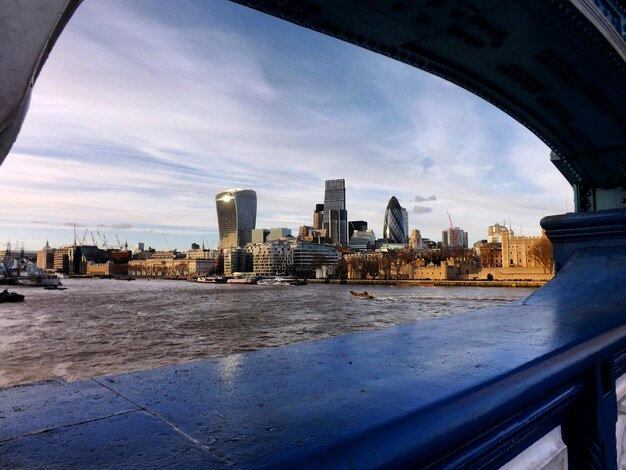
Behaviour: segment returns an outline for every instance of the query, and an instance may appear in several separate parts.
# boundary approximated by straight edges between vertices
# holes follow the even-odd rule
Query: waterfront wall
[[[540,287],[546,284],[546,281],[507,281],[501,280],[497,281],[477,280],[398,280],[385,279],[387,280],[372,279],[368,280],[354,279],[343,280],[337,279],[326,280],[322,279],[308,279],[307,284],[323,284],[321,283],[340,284],[386,286],[392,285],[403,286],[443,286],[490,287]]]

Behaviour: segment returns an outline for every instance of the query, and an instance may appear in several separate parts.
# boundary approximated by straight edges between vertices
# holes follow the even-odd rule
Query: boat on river
[[[245,285],[250,285],[257,284],[259,278],[255,277],[251,276],[252,277],[241,277],[228,279],[227,282],[228,284]]]
[[[367,291],[359,292],[354,291],[350,291],[353,297],[359,298],[374,299],[375,297],[376,296],[372,293]]]
[[[282,286],[286,286],[297,285],[297,280],[295,277],[287,276],[275,276],[277,277],[264,278],[257,281],[258,285]]]
[[[215,275],[211,275],[213,276],[201,276],[197,277],[196,282],[201,283],[205,283],[216,284],[225,283],[227,282],[227,278],[223,276]]]
[[[25,296],[14,292],[10,292],[6,289],[1,292],[0,293],[0,303],[7,302],[20,302],[24,300]]]
[[[61,281],[56,277],[51,277],[43,270],[37,267],[36,263],[25,259],[19,260],[6,255],[3,259],[0,259],[0,279],[2,284],[17,285],[24,287],[34,287],[61,286]]]
[[[61,286],[61,282],[58,278],[54,277],[49,277],[44,274],[40,275],[31,275],[26,277],[22,277],[15,279],[15,284],[24,287],[51,287],[55,288]]]

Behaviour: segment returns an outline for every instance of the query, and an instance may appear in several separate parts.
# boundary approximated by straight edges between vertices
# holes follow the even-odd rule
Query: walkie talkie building
[[[256,223],[257,198],[255,190],[245,189],[228,189],[216,195],[216,204],[218,220],[220,243],[220,248],[223,249],[242,247],[247,243],[251,242],[251,235]]]

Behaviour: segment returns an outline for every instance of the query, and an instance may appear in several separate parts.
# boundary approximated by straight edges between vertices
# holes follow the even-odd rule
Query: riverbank
[[[302,283],[311,284],[346,284],[392,286],[418,286],[481,287],[507,287],[540,288],[549,281],[516,281],[496,280],[492,281],[484,280],[384,280],[372,279],[368,280],[352,279],[345,280],[339,279],[301,279]],[[72,278],[81,279],[111,279],[131,281],[136,279],[151,280],[192,281],[194,280],[187,277],[140,276],[131,276],[127,275],[119,276],[97,276],[73,275]]]
[[[320,279],[309,279],[306,283],[316,283],[345,284],[372,285],[413,286],[440,286],[479,287],[512,287],[535,288],[542,287],[548,281],[498,281],[476,280],[362,280],[352,279],[346,280],[332,279],[328,280]]]

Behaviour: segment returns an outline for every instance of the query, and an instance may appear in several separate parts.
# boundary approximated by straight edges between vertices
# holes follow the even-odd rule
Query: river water
[[[68,290],[53,291],[34,288],[10,289],[26,295],[24,303],[0,304],[0,387],[33,381],[57,378],[71,380],[136,370],[311,340],[416,321],[504,303],[529,295],[534,289],[518,288],[359,286],[376,294],[375,300],[353,298],[349,292],[355,286],[314,284],[305,286],[245,286],[200,284],[177,281],[136,280],[131,282],[99,279],[70,279],[62,281]]]

